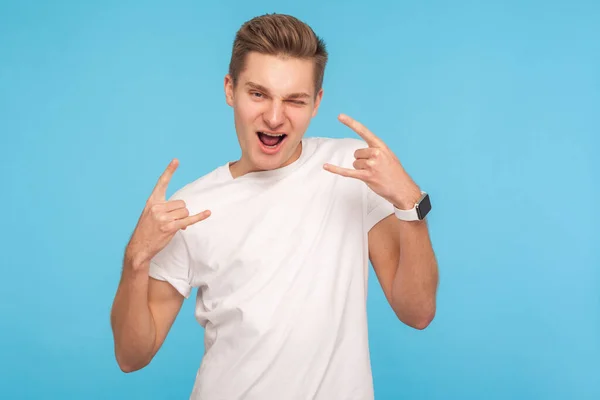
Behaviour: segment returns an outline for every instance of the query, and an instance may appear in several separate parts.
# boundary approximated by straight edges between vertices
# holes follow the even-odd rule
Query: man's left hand
[[[355,159],[353,165],[354,169],[344,168],[328,164],[323,165],[325,170],[343,176],[358,179],[364,182],[376,193],[387,200],[399,209],[411,209],[421,196],[420,189],[404,169],[399,160],[383,141],[376,136],[359,122],[342,113],[338,119],[357,133],[367,144],[368,148],[359,149],[354,153]]]

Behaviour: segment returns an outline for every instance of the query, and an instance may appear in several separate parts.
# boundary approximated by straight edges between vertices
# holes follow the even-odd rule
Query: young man
[[[165,197],[167,186],[178,162],[172,161],[154,188],[126,249],[124,265],[111,316],[117,363],[127,373],[147,366],[161,346],[183,303],[193,288],[198,288],[195,316],[205,330],[205,352],[193,388],[192,399],[373,399],[373,389],[368,346],[366,304],[369,257],[390,305],[402,322],[421,330],[434,318],[436,305],[437,267],[424,217],[429,210],[429,197],[413,182],[391,150],[363,125],[342,114],[339,119],[364,140],[303,137],[323,97],[322,83],[327,57],[325,46],[307,25],[288,15],[265,15],[245,23],[237,34],[225,87],[226,102],[233,108],[235,127],[242,154],[238,161],[225,164],[177,191],[168,202]]]

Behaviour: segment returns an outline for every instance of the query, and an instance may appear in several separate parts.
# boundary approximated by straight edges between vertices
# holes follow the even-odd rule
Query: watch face
[[[416,208],[419,219],[424,219],[431,209],[431,204],[430,199],[428,194],[426,194],[422,200],[419,203]]]

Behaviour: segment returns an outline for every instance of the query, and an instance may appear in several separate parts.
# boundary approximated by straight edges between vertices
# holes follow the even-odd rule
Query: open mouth
[[[261,132],[257,132],[259,139],[264,146],[271,149],[277,148],[285,139],[287,136],[287,134],[277,134]]]

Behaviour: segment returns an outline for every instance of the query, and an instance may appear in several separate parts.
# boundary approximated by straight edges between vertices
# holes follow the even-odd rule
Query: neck
[[[253,164],[246,155],[242,155],[242,157],[238,160],[230,163],[229,167],[231,175],[234,179],[249,173],[276,169],[285,167],[289,165],[298,160],[302,152],[302,142],[299,143],[291,156],[282,164],[274,168],[266,169],[262,169]]]

